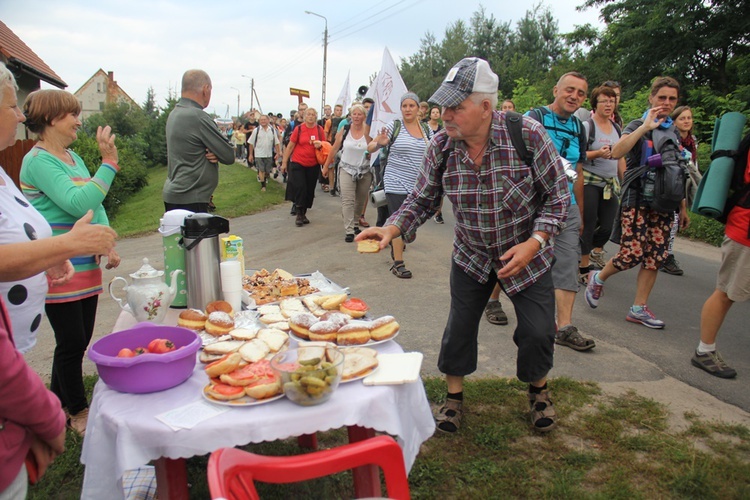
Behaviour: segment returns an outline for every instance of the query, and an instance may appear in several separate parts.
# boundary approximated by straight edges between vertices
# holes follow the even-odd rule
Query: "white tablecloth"
[[[154,417],[169,410],[180,407],[202,398],[202,390],[208,381],[201,363],[197,363],[193,375],[185,383],[166,391],[142,395],[120,393],[109,388],[100,380],[95,387],[81,458],[86,467],[81,499],[123,498],[121,479],[125,471],[136,468],[161,457],[176,459],[208,454],[219,448],[271,441],[353,425],[357,425],[396,436],[403,451],[407,471],[411,469],[421,444],[434,433],[434,422],[422,381],[405,385],[366,387],[359,381],[341,384],[328,402],[318,406],[302,407],[284,399],[262,405],[236,408],[202,422],[193,428],[175,431]],[[375,347],[382,353],[403,352],[394,340]]]

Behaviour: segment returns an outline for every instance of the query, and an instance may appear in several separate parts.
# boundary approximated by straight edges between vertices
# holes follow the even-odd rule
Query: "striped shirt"
[[[462,140],[453,140],[443,131],[439,132],[431,142],[427,152],[415,187],[400,208],[386,223],[399,227],[406,244],[415,240],[417,228],[438,210],[442,193],[451,201],[456,222],[452,258],[461,269],[480,283],[486,283],[491,272],[498,272],[505,264],[499,258],[512,247],[528,240],[534,230],[546,232],[552,236],[558,234],[565,220],[571,196],[555,147],[543,127],[537,121],[523,117],[523,136],[529,150],[534,156],[533,166],[529,167],[518,155],[512,144],[503,113],[493,112],[489,141],[479,173],[472,170],[473,163]],[[500,280],[505,291],[510,295],[520,292],[532,284],[551,268],[554,245],[549,245],[536,254],[528,266],[514,276]],[[443,154],[449,154],[444,172],[439,172]]]
[[[53,236],[68,232],[76,222],[90,209],[94,211],[92,223],[110,225],[102,203],[120,167],[115,164],[103,163],[92,178],[82,159],[73,150],[67,150],[76,165],[69,165],[38,146],[32,149],[24,158],[20,175],[20,182],[22,191],[32,204],[45,218],[51,226]],[[102,292],[102,273],[94,255],[86,255],[70,259],[75,269],[74,277],[64,285],[51,288],[47,296],[46,303],[60,303],[74,301],[93,296]]]
[[[428,141],[432,136],[432,132],[428,132],[427,141],[423,136],[415,137],[408,132],[403,121],[396,139],[390,147],[387,163],[383,176],[385,192],[393,194],[409,194],[414,187],[419,174],[423,156],[427,148]],[[385,127],[390,141],[393,131],[394,123],[392,122]],[[420,130],[424,133],[424,127],[420,124]]]

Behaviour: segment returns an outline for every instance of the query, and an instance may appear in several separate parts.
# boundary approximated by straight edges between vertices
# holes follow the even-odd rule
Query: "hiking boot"
[[[599,252],[592,250],[589,255],[590,263],[596,268],[600,270],[604,268],[606,264],[606,260],[605,256],[607,252],[603,250]]]
[[[680,268],[679,263],[674,256],[675,255],[670,254],[665,261],[663,265],[660,269],[661,271],[671,275],[680,276],[684,275],[684,271]]]
[[[301,210],[297,210],[296,215],[295,225],[298,227],[302,227],[304,224],[304,220],[303,218],[304,216]]]
[[[72,430],[81,436],[84,436],[86,431],[88,417],[90,409],[86,408],[74,415],[71,415],[66,424],[67,428]]]
[[[310,222],[310,221],[306,216],[307,208],[298,209],[298,212],[302,211],[301,212],[302,216],[302,220],[303,224],[309,224]]]
[[[665,324],[663,321],[657,319],[654,314],[650,311],[646,305],[643,305],[640,311],[636,311],[631,307],[625,319],[630,322],[639,323],[653,329],[660,329],[664,328]]]
[[[434,219],[435,223],[440,224],[444,224],[444,218],[443,220],[442,214],[438,213],[438,214],[434,216]]]
[[[569,325],[556,331],[555,340],[555,344],[566,346],[577,351],[588,351],[596,346],[594,339],[583,337],[575,326]]]
[[[597,308],[599,300],[603,292],[603,285],[598,284],[595,279],[600,271],[590,271],[588,277],[588,281],[585,292],[585,297],[586,301],[591,308]]]
[[[719,353],[716,351],[700,354],[697,350],[691,360],[691,363],[695,366],[715,376],[722,378],[736,378],[737,372],[726,364]]]

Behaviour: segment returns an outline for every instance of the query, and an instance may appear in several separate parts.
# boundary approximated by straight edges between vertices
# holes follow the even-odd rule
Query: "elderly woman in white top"
[[[368,151],[372,153],[383,147],[389,147],[387,165],[383,167],[383,160],[381,155],[381,166],[389,212],[394,213],[400,206],[414,187],[420,170],[425,151],[433,134],[427,124],[418,120],[419,98],[414,92],[408,92],[401,97],[401,106],[402,120],[396,120],[382,129],[378,135],[368,144]],[[403,259],[404,243],[400,237],[391,241],[392,258],[394,262],[391,268],[392,273],[399,278],[412,278],[412,273],[405,267]]]
[[[342,151],[339,167],[339,183],[346,242],[353,242],[355,236],[359,231],[358,223],[359,215],[363,213],[372,181],[372,175],[367,147],[371,139],[365,132],[365,125],[366,111],[363,105],[355,104],[350,109],[350,124],[346,125],[336,135],[334,144],[323,167],[322,175],[327,177],[330,165],[335,161],[338,150]]]

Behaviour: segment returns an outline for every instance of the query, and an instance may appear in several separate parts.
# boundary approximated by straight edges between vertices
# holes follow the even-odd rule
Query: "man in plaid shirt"
[[[517,377],[528,384],[531,418],[535,429],[544,432],[555,427],[556,414],[547,390],[546,377],[553,364],[555,329],[555,300],[550,270],[554,253],[547,241],[561,230],[570,201],[570,192],[555,148],[543,127],[530,118],[522,117],[522,137],[533,158],[532,166],[527,165],[512,145],[505,114],[496,111],[498,79],[485,60],[466,57],[453,67],[430,101],[443,106],[444,130],[435,135],[428,147],[416,185],[399,210],[388,219],[383,227],[366,229],[355,239],[377,238],[384,249],[394,237],[401,236],[407,244],[415,240],[417,228],[436,213],[443,194],[451,200],[456,222],[450,281],[451,304],[448,322],[443,335],[438,367],[447,376],[448,396],[436,419],[438,429],[445,432],[457,432],[463,415],[463,378],[476,370],[478,328],[485,306],[495,284],[499,283],[514,305],[518,322],[513,338],[518,347]]]

